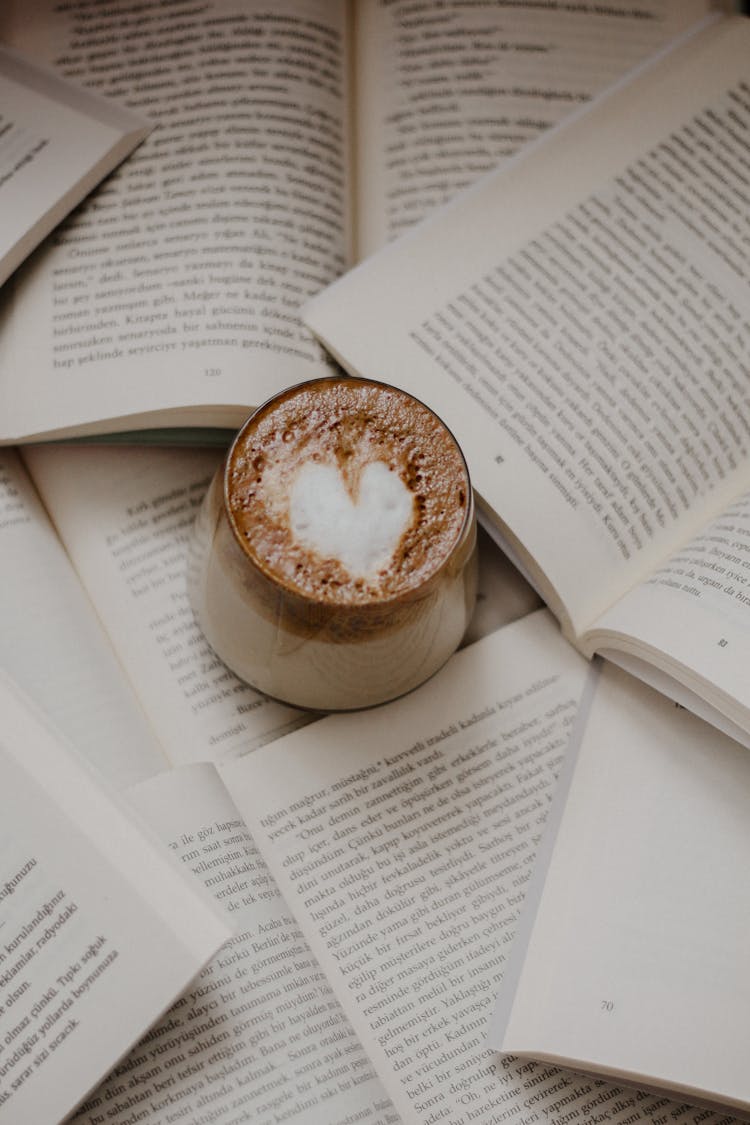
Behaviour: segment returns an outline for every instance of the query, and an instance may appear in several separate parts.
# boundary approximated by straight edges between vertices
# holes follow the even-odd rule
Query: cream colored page
[[[368,376],[381,372],[426,400],[445,418],[466,450],[475,487],[535,566],[546,597],[576,634],[747,484],[748,399],[741,367],[750,331],[746,313],[750,282],[742,241],[748,237],[742,132],[732,124],[750,119],[747,85],[750,25],[739,19],[714,27],[526,152],[330,288],[307,307],[305,319],[349,369]]]
[[[30,469],[70,556],[166,754],[172,764],[212,759],[235,751],[303,719],[302,713],[271,701],[238,680],[211,651],[194,618],[188,599],[186,576],[188,539],[195,515],[221,454],[212,450],[49,446],[30,447],[25,453]]]
[[[35,69],[17,55],[0,48],[0,283],[4,282],[10,274],[53,227],[146,132],[145,122],[124,114],[114,105],[110,114],[99,98],[89,107],[78,90],[61,88],[59,80]],[[123,140],[125,132],[133,135],[130,141]]]
[[[4,440],[90,423],[96,431],[107,429],[106,420],[128,417],[131,429],[153,412],[188,409],[167,420],[190,424],[190,409],[201,405],[197,425],[237,425],[250,407],[287,384],[328,370],[317,345],[299,323],[299,304],[342,272],[348,260],[345,5],[321,0],[216,0],[200,5],[184,2],[140,8],[126,0],[93,9],[26,1],[3,6],[0,34],[5,41],[59,67],[63,74],[150,116],[156,127],[138,151],[58,233],[6,300],[0,357],[6,373],[0,384]],[[6,372],[22,369],[23,379],[12,380]]]
[[[235,934],[142,1042],[89,1098],[73,1120],[88,1125],[128,1125],[135,1120],[154,1125],[175,1121],[277,1125],[289,1121],[314,1125],[345,1125],[362,1119],[374,1125],[397,1125],[398,1119],[342,1011],[213,767],[199,764],[171,772],[133,788],[128,796],[176,857],[225,908],[234,922]]]
[[[0,456],[0,664],[103,775],[120,788],[162,770],[167,762],[94,610],[16,453],[6,449]]]
[[[5,1125],[57,1123],[62,1120],[172,1001],[230,934],[229,925],[197,892],[179,868],[96,781],[90,772],[2,677],[0,684],[2,727],[0,751],[0,1121]]]
[[[358,257],[365,257],[543,133],[710,10],[707,0],[648,0],[637,7],[622,0],[604,5],[556,5],[454,2],[417,6],[406,0],[386,4],[379,0],[365,0],[357,5]]]
[[[584,730],[562,819],[530,937],[507,1029],[493,1028],[492,1044],[507,1051],[569,1058],[573,1064],[618,1069],[652,1083],[669,1082],[703,1095],[750,1104],[750,1085],[744,1039],[747,956],[746,935],[750,912],[746,878],[750,841],[746,811],[750,787],[750,761],[746,750],[622,672],[606,664]]]
[[[750,497],[746,494],[656,570],[648,581],[635,588],[600,619],[587,641],[597,651],[614,648],[633,655],[651,657],[666,671],[675,671],[681,681],[713,703],[723,715],[750,731],[750,691],[747,678],[750,656]]]
[[[404,1121],[467,1124],[472,1121],[528,1121],[532,1108],[541,1120],[560,1121],[563,1106],[580,1121],[592,1121],[595,1108],[614,1122],[657,1120],[666,1102],[614,1089],[547,1067],[496,1058],[485,1046],[485,1033],[587,671],[586,663],[562,640],[550,616],[542,610],[462,651],[430,682],[401,701],[363,715],[333,716],[258,752],[221,766],[221,773]]]

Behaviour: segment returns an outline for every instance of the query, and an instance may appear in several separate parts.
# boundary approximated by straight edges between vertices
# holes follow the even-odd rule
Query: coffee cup
[[[238,432],[202,503],[192,535],[189,580],[190,602],[210,646],[240,678],[276,700],[318,711],[352,710],[379,704],[407,693],[437,671],[459,645],[474,609],[477,577],[476,526],[473,495],[465,459],[450,430],[425,404],[393,386],[370,380],[333,375],[289,387],[257,409]]]

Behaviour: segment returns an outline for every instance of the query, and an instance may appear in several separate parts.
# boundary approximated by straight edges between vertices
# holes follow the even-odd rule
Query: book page
[[[145,137],[150,127],[143,118],[71,85],[6,48],[0,48],[0,271],[0,285],[68,212]]]
[[[569,634],[580,636],[613,601],[747,486],[748,407],[740,359],[748,344],[750,329],[744,310],[750,297],[750,274],[740,246],[747,235],[745,218],[750,24],[740,18],[722,21],[683,44],[558,129],[328,289],[308,306],[304,318],[348,369],[366,376],[387,370],[391,379],[426,400],[449,423],[467,453],[474,485],[521,552]]]
[[[212,652],[195,621],[187,593],[188,540],[197,509],[223,454],[215,450],[42,446],[23,450],[36,485],[130,681],[169,761],[173,764],[214,759],[310,719],[308,713],[273,702],[239,680]]]
[[[486,1033],[543,830],[590,669],[562,639],[545,611],[528,617],[460,652],[435,679],[404,699],[361,716],[332,716],[265,749],[219,768],[404,1122],[422,1125],[442,1121],[463,1125],[476,1121],[618,1123],[683,1121],[729,1125],[734,1119],[530,1061],[496,1056],[486,1044]]]
[[[687,1096],[722,1100],[748,1110],[750,1085],[743,1039],[747,953],[746,932],[750,911],[745,874],[750,856],[750,833],[746,813],[750,784],[748,751],[623,672],[605,664],[585,723],[540,899],[530,903],[530,938],[518,951],[521,969],[514,993],[501,1000],[511,1006],[506,1028],[497,1020],[490,1041],[502,1051],[567,1062],[580,1069],[619,1074],[631,1080],[672,1087]]]
[[[349,1125],[360,1120],[372,1125],[398,1125],[397,1116],[332,992],[216,772],[206,764],[180,769],[133,788],[128,796],[175,855],[229,912],[237,930],[233,939],[214,958],[161,1021],[83,1105],[74,1120],[82,1125],[127,1125],[136,1120],[147,1125],[164,1125],[168,1122],[274,1125],[289,1121],[311,1125]]]
[[[171,1002],[230,935],[230,927],[173,862],[94,779],[94,773],[52,732],[3,676],[0,683],[3,722],[0,749],[0,1107],[2,1125],[56,1123],[64,1118]]]
[[[15,451],[3,450],[0,459],[0,665],[100,772],[119,788],[163,770],[167,761],[85,592]]]
[[[658,1099],[626,1097],[617,1109],[620,1091],[602,1089],[552,1068],[499,1060],[484,1046],[486,1028],[588,668],[564,640],[544,610],[498,632],[457,654],[433,680],[402,700],[361,716],[334,715],[269,747],[221,766],[221,773],[405,1123],[443,1120],[463,1125],[502,1113],[519,1122],[531,1108],[553,1120],[563,1105],[587,1122],[592,1106],[607,1104],[611,1121],[642,1120],[657,1118]]]
[[[728,732],[746,742],[750,736],[750,693],[746,672],[750,662],[750,496],[747,492],[666,561],[648,580],[632,590],[600,619],[588,643],[604,655],[621,653],[658,663],[659,668],[679,678],[679,682],[711,703],[727,721],[740,727],[740,732],[730,728]],[[705,714],[718,726],[716,716]]]
[[[542,31],[528,4],[519,22],[508,5],[460,5],[462,26],[444,28],[448,44],[461,40],[449,81],[416,82],[412,36],[424,38],[430,74],[448,58],[416,14],[406,5],[380,5],[388,38],[365,22],[366,49],[353,61],[349,55],[349,12],[365,6],[312,0],[182,2],[141,14],[135,26],[123,0],[92,17],[91,11],[51,5],[50,0],[13,0],[2,9],[0,32],[7,41],[59,66],[63,73],[148,113],[157,126],[142,150],[56,238],[57,248],[26,273],[16,301],[6,309],[3,355],[45,378],[38,394],[17,386],[0,393],[1,440],[26,439],[47,432],[104,432],[148,426],[237,426],[246,411],[282,386],[329,370],[324,356],[299,319],[299,306],[354,262],[351,153],[368,161],[357,182],[374,186],[376,195],[359,206],[374,214],[405,200],[396,222],[409,221],[493,164],[507,148],[548,125],[558,109],[571,107],[705,8],[698,0],[647,0],[634,19],[620,2],[608,5],[607,19],[588,9],[607,43],[574,32],[579,16],[556,16],[552,33]],[[523,64],[517,81],[545,85],[554,54],[555,89],[525,101],[513,95],[515,119],[499,126],[494,106],[500,93],[488,75],[511,55]],[[377,81],[393,93],[373,133],[369,109],[351,137],[351,105],[369,104],[372,81],[365,73],[365,93],[349,97],[348,78],[354,67],[365,70],[385,50]],[[418,144],[432,143],[427,162],[399,150],[421,109]],[[366,251],[387,234],[380,218],[376,235],[367,235]],[[391,166],[386,185],[369,161]],[[420,181],[418,206],[413,196],[414,176]],[[446,155],[434,167],[437,148]]]
[[[177,424],[237,426],[249,409],[286,385],[330,370],[320,350],[298,319],[299,304],[343,271],[349,258],[346,4],[324,0],[216,0],[196,6],[189,1],[151,6],[134,17],[126,0],[94,9],[39,0],[19,0],[2,6],[0,34],[4,41],[58,67],[61,73],[148,116],[156,126],[141,148],[57,234],[4,298],[0,393],[1,440],[88,426],[99,432],[143,423],[156,424],[173,408]],[[11,370],[23,370],[23,379],[11,380]]]
[[[191,528],[211,476],[224,458],[221,450],[43,446],[26,446],[22,453],[69,553],[162,745],[172,763],[210,760],[245,750],[251,744],[272,739],[291,727],[311,720],[311,714],[273,702],[241,682],[213,653],[202,636],[189,604],[186,582]],[[539,597],[480,528],[477,604],[463,643],[468,643],[540,607]],[[35,648],[29,647],[29,658],[33,663]]]
[[[358,169],[357,231],[359,259],[369,254],[505,160],[707,13],[710,6],[705,0],[649,0],[636,6],[621,0],[604,5],[516,3],[456,2],[417,6],[405,0],[385,4],[375,0],[356,3],[356,53]]]

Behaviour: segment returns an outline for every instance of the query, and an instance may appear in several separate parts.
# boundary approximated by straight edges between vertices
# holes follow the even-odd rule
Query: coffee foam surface
[[[239,542],[264,572],[295,593],[329,603],[354,604],[397,596],[425,582],[445,561],[463,531],[469,501],[467,472],[460,452],[449,430],[426,407],[391,387],[359,379],[321,379],[293,388],[257,413],[239,436],[230,454],[226,479],[227,501]]]
[[[304,547],[320,555],[338,560],[353,577],[372,577],[389,562],[404,533],[414,518],[414,496],[398,474],[381,461],[370,462],[362,469],[357,496],[351,496],[337,465],[307,461],[302,464],[292,482],[289,511],[292,536]]]

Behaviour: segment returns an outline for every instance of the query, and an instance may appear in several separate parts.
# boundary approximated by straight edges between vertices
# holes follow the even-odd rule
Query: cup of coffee
[[[402,696],[432,675],[458,647],[471,617],[476,597],[476,525],[473,496],[466,462],[452,433],[430,409],[410,395],[384,383],[342,376],[312,380],[289,388],[260,406],[243,425],[209,488],[196,520],[191,546],[189,589],[193,609],[210,646],[239,677],[272,698],[304,708],[323,711],[360,709]]]

